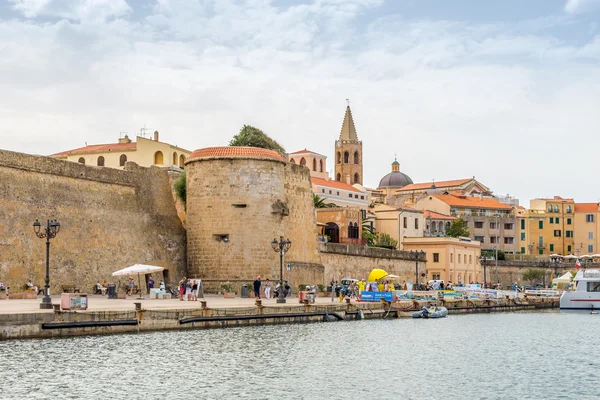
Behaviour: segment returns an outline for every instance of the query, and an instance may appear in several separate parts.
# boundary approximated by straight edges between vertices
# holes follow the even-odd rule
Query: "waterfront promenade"
[[[169,299],[150,299],[146,297],[142,300],[135,296],[128,296],[127,299],[109,299],[105,296],[97,295],[88,295],[88,311],[125,311],[134,310],[136,303],[141,303],[142,309],[148,310],[191,309],[201,308],[201,301],[181,301],[177,298]],[[42,296],[38,296],[38,299],[22,299],[4,300],[0,301],[0,314],[23,313],[53,313],[53,310],[43,310],[39,308]],[[255,306],[255,298],[225,298],[221,295],[205,294],[204,298],[199,300],[206,300],[208,308],[245,308]],[[298,297],[286,298],[286,304],[278,304],[275,299],[266,300],[262,298],[262,306],[290,307],[302,305],[298,302]],[[332,303],[331,297],[317,297],[316,304],[340,304],[339,299],[337,299]],[[60,294],[51,296],[53,304],[60,304]]]

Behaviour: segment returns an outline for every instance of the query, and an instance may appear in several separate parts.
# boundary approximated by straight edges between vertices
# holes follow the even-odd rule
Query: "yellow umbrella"
[[[370,273],[368,277],[368,282],[374,282],[379,280],[383,278],[389,274],[384,270],[380,269],[373,269]]]

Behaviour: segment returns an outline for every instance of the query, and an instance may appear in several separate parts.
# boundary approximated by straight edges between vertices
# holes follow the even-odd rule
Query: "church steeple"
[[[358,140],[357,134],[349,104],[348,105],[345,114],[339,138],[336,142],[336,154],[335,177],[337,181],[363,185],[363,165],[362,142]]]
[[[358,139],[351,111],[349,104],[346,109],[345,115],[339,139],[343,140],[354,141],[358,141]]]

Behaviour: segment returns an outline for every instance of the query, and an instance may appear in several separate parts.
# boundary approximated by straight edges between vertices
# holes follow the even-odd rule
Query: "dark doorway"
[[[329,236],[329,238],[328,242],[333,243],[339,243],[339,226],[332,222],[330,222],[326,224],[325,231],[325,235]]]

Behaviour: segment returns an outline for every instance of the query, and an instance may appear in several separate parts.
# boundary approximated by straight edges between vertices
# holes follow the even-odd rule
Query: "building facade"
[[[92,166],[98,166],[123,169],[126,162],[134,162],[140,166],[147,167],[153,166],[168,167],[176,167],[183,168],[185,162],[192,152],[170,144],[159,141],[159,134],[156,130],[152,139],[138,136],[134,143],[126,134],[123,138],[119,138],[118,143],[90,145],[80,148],[62,152],[51,155],[50,157]]]
[[[290,163],[294,164],[298,164],[305,167],[309,168],[311,178],[314,177],[322,179],[328,179],[327,167],[326,162],[327,157],[321,154],[306,149],[289,154],[288,158]]]
[[[398,241],[398,249],[404,250],[403,242],[405,237],[423,237],[424,223],[423,212],[412,208],[398,208],[382,204],[377,204],[372,210],[376,217],[375,224],[377,233],[384,233],[389,235],[394,239]]]
[[[333,243],[358,244],[366,244],[362,238],[362,214],[361,210],[357,208],[340,207],[334,208],[324,208],[316,209],[316,217],[318,225],[323,227],[323,233],[327,238],[326,242]]]
[[[600,217],[600,203],[575,203],[574,210],[575,208],[574,222],[575,226],[574,233],[574,244],[572,250],[575,255],[591,255],[600,253],[599,241],[600,233],[600,224],[597,222]]]
[[[571,199],[565,199],[559,196],[555,196],[551,199],[539,198],[530,200],[530,207],[527,211],[527,222],[518,222],[522,225],[518,228],[524,227],[527,229],[525,237],[526,248],[520,250],[526,250],[528,255],[547,255],[556,254],[565,255],[575,253],[575,202]]]
[[[484,250],[491,250],[495,249],[510,253],[518,253],[517,228],[517,219],[512,207],[499,202],[495,199],[481,196],[474,197],[454,192],[449,194],[435,194],[423,197],[416,203],[415,208],[426,210],[463,219],[467,224],[471,239],[478,242]]]
[[[483,276],[479,259],[481,255],[481,246],[479,242],[466,238],[440,237],[425,237],[421,238],[404,238],[404,251],[424,251],[426,254],[427,262],[426,275],[425,277],[426,281],[435,279],[439,279],[456,284],[483,282]]]

